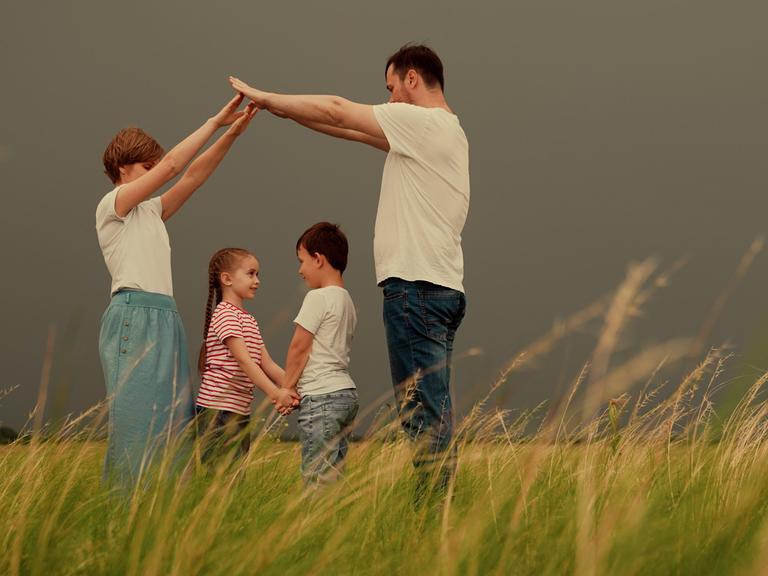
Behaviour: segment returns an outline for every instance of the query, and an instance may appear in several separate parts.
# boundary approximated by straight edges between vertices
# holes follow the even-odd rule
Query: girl
[[[102,318],[99,348],[109,402],[108,446],[105,463],[105,476],[128,490],[134,486],[163,443],[176,438],[192,417],[191,385],[185,333],[173,298],[170,247],[164,222],[176,212],[217,167],[238,136],[244,132],[257,110],[253,105],[237,112],[243,96],[238,95],[199,128],[166,154],[156,141],[138,128],[122,129],[108,145],[103,158],[105,171],[116,187],[100,200],[96,213],[96,225],[99,243],[111,278],[111,301]],[[217,141],[194,161],[179,181],[159,197],[150,197],[183,169],[217,130],[225,125],[230,127]]]
[[[203,461],[207,460],[233,442],[239,442],[238,451],[243,456],[249,449],[250,437],[247,430],[255,386],[262,390],[276,406],[280,414],[288,414],[298,403],[299,396],[295,391],[281,388],[285,375],[283,369],[272,360],[263,342],[256,319],[243,308],[243,300],[253,298],[259,285],[259,263],[253,254],[241,248],[226,248],[214,253],[208,266],[209,289],[203,334],[204,340],[200,353],[198,366],[202,376],[196,403],[198,433],[203,443]]]

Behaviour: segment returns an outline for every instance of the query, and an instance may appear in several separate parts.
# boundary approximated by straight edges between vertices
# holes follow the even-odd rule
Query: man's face
[[[391,95],[388,103],[394,103],[398,102],[405,103],[411,103],[411,99],[406,87],[406,82],[407,76],[403,78],[394,70],[394,67],[391,63],[386,72],[386,86]]]

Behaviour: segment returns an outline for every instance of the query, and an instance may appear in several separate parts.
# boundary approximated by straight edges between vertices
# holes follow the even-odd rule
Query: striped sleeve
[[[219,306],[215,311],[211,320],[211,330],[219,341],[223,343],[226,338],[233,337],[244,338],[242,322],[239,316],[235,311],[228,307],[223,306]]]

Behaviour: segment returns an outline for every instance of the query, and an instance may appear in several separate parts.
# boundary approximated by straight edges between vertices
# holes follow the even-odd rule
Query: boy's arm
[[[207,179],[218,166],[231,147],[237,137],[241,135],[247,128],[251,120],[258,110],[254,103],[249,103],[243,114],[234,121],[226,132],[202,154],[193,161],[180,180],[161,196],[163,221],[168,220],[191,196]]]
[[[376,120],[373,110],[373,106],[356,103],[338,96],[320,95],[289,95],[265,92],[254,88],[234,77],[230,77],[230,83],[234,89],[252,100],[260,108],[265,108],[278,114],[298,121],[328,126],[339,129],[353,130],[374,138],[386,140],[386,136]]]
[[[295,332],[288,349],[286,361],[284,386],[288,389],[295,389],[308,360],[311,351],[314,338],[313,334],[300,325],[296,324]]]
[[[259,366],[254,362],[249,353],[244,339],[239,337],[227,337],[224,342],[230,352],[253,384],[264,392],[267,397],[280,408],[281,407],[289,408],[293,406],[293,396],[289,390],[279,388],[273,383]]]
[[[115,210],[118,216],[124,217],[136,206],[148,198],[167,182],[176,176],[189,162],[219,127],[231,124],[245,113],[236,111],[243,98],[240,94],[236,96],[215,115],[171,150],[153,167],[145,174],[133,181],[122,186],[115,200]]]

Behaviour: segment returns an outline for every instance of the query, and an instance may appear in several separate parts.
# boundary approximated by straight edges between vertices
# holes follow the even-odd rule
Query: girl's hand
[[[295,390],[280,388],[274,397],[273,402],[276,406],[276,410],[283,415],[288,415],[292,411],[294,407],[298,406],[298,395]]]
[[[212,119],[216,123],[217,127],[221,127],[230,125],[240,118],[244,116],[246,112],[237,110],[244,98],[243,94],[239,93],[228,102]]]
[[[242,112],[240,116],[235,120],[227,131],[227,133],[237,136],[241,135],[247,128],[252,119],[259,110],[253,102],[250,102]]]

